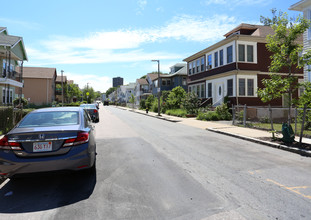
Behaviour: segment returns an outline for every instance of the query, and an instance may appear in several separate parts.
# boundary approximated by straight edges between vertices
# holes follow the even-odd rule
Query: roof
[[[311,5],[311,1],[309,0],[302,0],[290,6],[289,10],[300,11],[302,11]]]
[[[61,83],[62,81],[62,76],[58,76],[57,75],[56,82]],[[63,76],[63,82],[67,82],[67,77],[65,76]]]
[[[0,27],[0,33],[4,31],[6,31],[8,30],[4,27]]]
[[[23,67],[23,77],[26,78],[42,78],[46,79],[50,78],[50,79],[55,77],[56,75],[56,68],[52,68],[36,67]],[[20,72],[20,67],[17,67],[16,71]]]
[[[139,83],[141,85],[148,85],[148,83],[146,79],[138,79],[137,78],[136,83]]]
[[[0,40],[0,45],[2,46],[6,46],[13,47],[18,43],[20,42],[22,38],[17,36],[7,35],[1,35]]]
[[[259,25],[255,25],[243,23],[241,24],[224,35],[226,37],[228,37],[233,34],[239,31],[240,31],[240,35],[241,34],[244,34],[252,36],[265,37],[270,34],[274,34],[274,33],[273,29],[269,26]],[[242,33],[241,32],[242,30]]]
[[[149,76],[152,81],[156,80],[157,78],[158,80],[158,74],[150,73],[146,75]],[[160,74],[160,77],[167,76],[164,74]]]

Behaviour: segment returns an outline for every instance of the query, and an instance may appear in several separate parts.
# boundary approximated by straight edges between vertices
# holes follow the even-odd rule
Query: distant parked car
[[[93,122],[99,122],[99,116],[98,107],[97,109],[96,104],[81,104],[80,107],[84,108],[89,114]]]
[[[103,105],[105,106],[105,105],[109,106],[109,101],[104,101]]]
[[[1,160],[0,167],[0,177],[13,177],[17,174],[21,174],[42,172],[66,170],[82,170],[86,169],[95,170],[96,162],[96,145],[94,131],[94,127],[88,114],[81,107],[60,107],[56,108],[46,108],[35,110],[26,115],[14,128],[0,139],[0,156]]]

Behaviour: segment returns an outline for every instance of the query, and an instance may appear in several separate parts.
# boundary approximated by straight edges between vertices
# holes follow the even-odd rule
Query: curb
[[[206,128],[206,130],[213,132],[230,136],[245,140],[260,144],[266,145],[271,147],[287,151],[299,154],[303,156],[310,157],[311,157],[311,151],[301,149],[297,148],[291,148],[285,145],[279,144],[277,144],[270,142],[258,139],[245,136],[231,133],[217,130],[217,129],[210,128]]]

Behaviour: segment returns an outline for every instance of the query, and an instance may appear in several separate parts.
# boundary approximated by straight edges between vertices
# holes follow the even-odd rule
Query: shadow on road
[[[89,198],[92,194],[96,184],[96,173],[84,172],[74,172],[70,173],[64,173],[27,176],[28,177],[19,178],[11,180],[0,190],[0,213],[23,213],[48,210],[72,204]]]

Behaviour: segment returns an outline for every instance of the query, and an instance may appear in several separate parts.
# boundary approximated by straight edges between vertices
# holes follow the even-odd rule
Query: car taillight
[[[78,145],[85,143],[87,143],[89,140],[89,133],[87,132],[78,132],[78,134],[76,138],[72,138],[65,140],[65,143],[64,141],[63,147],[66,147]]]
[[[94,111],[94,113],[97,113],[98,112],[95,108]]]
[[[0,149],[7,150],[22,150],[21,146],[19,142],[11,141],[9,141],[7,136],[5,136],[1,139],[0,140]]]

